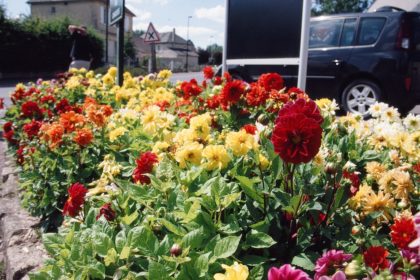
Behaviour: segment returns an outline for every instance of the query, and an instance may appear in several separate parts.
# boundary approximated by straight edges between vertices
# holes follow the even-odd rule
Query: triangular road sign
[[[149,43],[155,42],[159,42],[160,40],[159,34],[156,30],[151,22],[150,23],[147,30],[145,34],[144,42]]]

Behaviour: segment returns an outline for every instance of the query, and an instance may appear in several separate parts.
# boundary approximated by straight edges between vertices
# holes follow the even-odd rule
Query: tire
[[[372,81],[363,79],[359,79],[354,81],[347,85],[342,94],[342,105],[345,111],[352,113],[359,114],[364,117],[368,117],[370,115],[368,111],[371,105],[372,105],[380,100],[382,96],[382,92],[378,85]]]

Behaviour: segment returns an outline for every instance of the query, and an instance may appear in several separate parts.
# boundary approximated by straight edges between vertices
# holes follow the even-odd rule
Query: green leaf
[[[250,271],[249,278],[249,280],[259,280],[263,279],[264,273],[264,268],[260,265],[255,267]]]
[[[245,255],[242,259],[241,257],[242,262],[248,266],[257,266],[263,264],[269,260],[265,257],[254,255]]]
[[[171,278],[165,268],[165,266],[159,263],[152,261],[150,261],[148,269],[148,279],[151,280],[166,280],[171,279]]]
[[[125,231],[119,231],[115,238],[115,245],[118,252],[122,252],[121,251],[126,243],[127,241],[127,240],[126,236]]]
[[[254,184],[249,178],[242,176],[236,175],[235,177],[239,182],[241,187],[245,194],[251,198],[256,201],[261,205],[265,204],[264,203],[263,195],[262,194],[257,192],[258,191],[254,188]]]
[[[339,187],[335,195],[334,206],[332,210],[334,211],[340,207],[347,201],[346,188],[342,187],[340,189]]]
[[[128,259],[128,258],[130,254],[130,247],[128,246],[124,246],[123,249],[122,249],[119,257],[121,260]]]
[[[204,244],[202,244],[203,240],[206,238],[203,227],[200,228],[195,230],[194,230],[186,234],[182,239],[182,243],[183,247],[190,247],[190,249],[200,248],[199,247]]]
[[[113,248],[112,248],[108,250],[107,254],[104,259],[105,266],[108,266],[115,263],[117,260],[118,256],[116,250]]]
[[[122,222],[127,225],[131,225],[136,219],[137,221],[138,216],[139,216],[138,212],[133,212],[133,213],[127,216],[127,215],[122,218]]]
[[[231,194],[225,195],[222,200],[221,204],[223,208],[227,208],[230,204],[236,201],[240,198],[241,194],[242,193],[233,193]]]
[[[186,232],[182,227],[178,226],[167,220],[163,218],[158,220],[163,224],[161,225],[163,225],[170,231],[175,234],[179,236],[183,236],[187,233]]]
[[[183,221],[184,223],[188,223],[195,219],[198,215],[201,208],[200,201],[197,199],[195,199],[193,203],[190,207],[187,214],[184,218]]]
[[[205,254],[201,254],[195,261],[194,264],[194,268],[198,271],[200,275],[199,275],[200,277],[205,275],[208,271],[209,267],[209,257],[211,253],[212,252],[209,252]]]
[[[268,248],[277,243],[273,240],[272,237],[267,234],[262,232],[258,232],[254,230],[252,230],[246,237],[246,241],[245,245],[249,246],[253,248]]]
[[[140,249],[141,253],[144,254],[151,255],[155,255],[159,248],[159,243],[157,238],[150,229],[149,229],[145,227],[136,227],[132,229],[131,229],[129,233],[129,236],[131,233],[131,240],[130,247]]]
[[[227,258],[233,255],[236,251],[238,247],[239,243],[241,239],[241,236],[229,236],[224,238],[217,242],[214,249],[213,254],[212,260],[216,260],[222,258]]]
[[[63,241],[60,235],[56,233],[45,233],[42,238],[43,239],[43,243],[48,253],[49,253],[52,255],[54,255],[60,251],[63,243]]]
[[[306,254],[302,253],[302,254],[295,256],[292,261],[291,264],[298,266],[305,269],[306,270],[312,271],[315,267],[314,263]]]
[[[105,267],[102,263],[98,262],[97,262],[94,264],[89,265],[88,273],[91,278],[94,279],[105,279]]]

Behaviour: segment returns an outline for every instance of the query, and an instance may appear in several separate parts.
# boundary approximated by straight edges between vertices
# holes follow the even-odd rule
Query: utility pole
[[[118,51],[117,67],[118,71],[118,85],[122,86],[123,82],[124,61],[124,31],[125,11],[125,0],[123,0],[123,11],[122,18],[119,20],[118,25],[118,45],[117,43]]]
[[[185,45],[187,45],[186,49],[187,47],[186,54],[186,72],[188,72],[188,64],[189,48],[189,24],[190,20],[192,17],[193,16],[188,16],[187,23],[187,44]]]
[[[105,54],[105,63],[107,66],[109,62],[108,59],[108,35],[109,29],[108,31],[109,25],[109,0],[106,0],[106,4],[105,19]]]

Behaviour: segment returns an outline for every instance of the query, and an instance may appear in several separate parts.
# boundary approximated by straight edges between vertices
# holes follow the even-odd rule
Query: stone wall
[[[0,140],[0,172],[1,176],[0,180],[0,232],[1,244],[0,259],[1,263],[0,268],[1,274],[0,279],[14,280],[23,279],[29,279],[27,274],[39,268],[47,256],[43,246],[40,240],[40,232],[38,227],[39,219],[31,216],[21,207],[17,175],[18,170],[14,162],[14,158],[6,155],[7,146],[5,142]]]

